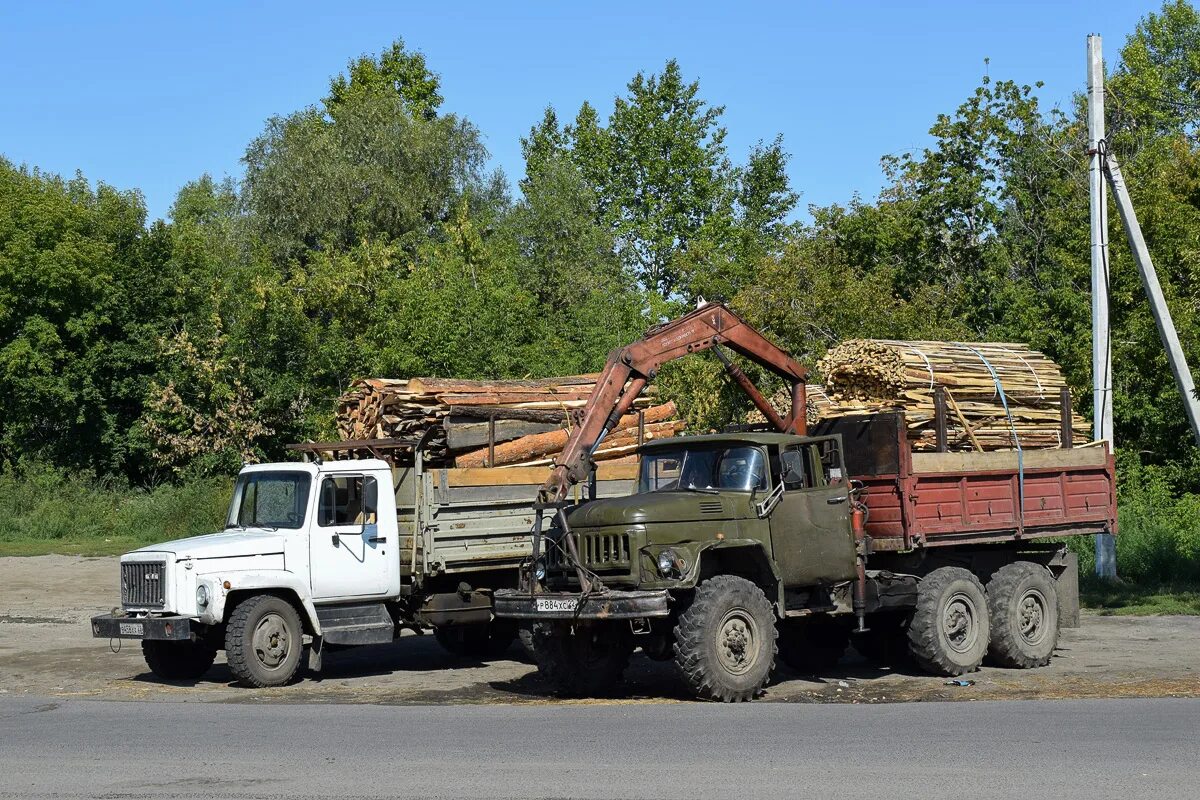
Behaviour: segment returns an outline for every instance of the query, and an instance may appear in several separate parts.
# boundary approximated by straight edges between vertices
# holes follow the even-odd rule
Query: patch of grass
[[[232,482],[226,478],[203,479],[180,485],[165,485],[149,489],[135,489],[108,485],[46,467],[25,465],[19,474],[11,472],[0,473],[0,555],[37,555],[51,553],[87,555],[116,555],[152,543],[212,532],[219,529],[228,505]]]
[[[1081,603],[1086,608],[1094,609],[1104,615],[1200,615],[1200,584],[1155,585],[1151,586],[1122,582],[1108,583],[1089,576],[1081,580]]]

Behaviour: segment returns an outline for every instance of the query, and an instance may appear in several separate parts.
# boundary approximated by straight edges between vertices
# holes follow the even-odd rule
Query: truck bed
[[[851,478],[863,482],[868,513],[866,531],[876,552],[968,543],[989,543],[1086,534],[1117,533],[1114,460],[1105,447],[1027,450],[1019,458],[1017,452],[912,452],[904,436],[905,426],[900,414],[878,414],[844,418],[823,427],[822,433],[842,433],[847,468]]]

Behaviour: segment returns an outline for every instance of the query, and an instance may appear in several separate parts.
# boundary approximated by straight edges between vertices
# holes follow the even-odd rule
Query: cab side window
[[[835,486],[843,480],[843,470],[836,440],[824,440],[818,442],[799,444],[788,448],[781,453],[782,479],[786,490],[800,490]]]
[[[363,524],[375,524],[377,520],[376,505],[377,492],[375,478],[357,475],[349,476],[326,477],[322,482],[318,512],[318,524],[323,527]]]
[[[836,486],[844,480],[844,469],[838,448],[838,442],[834,440],[826,440],[819,443],[819,462],[825,485],[830,486]]]

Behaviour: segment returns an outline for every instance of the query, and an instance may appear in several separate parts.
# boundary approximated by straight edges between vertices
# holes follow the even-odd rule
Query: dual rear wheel
[[[908,652],[919,667],[934,674],[954,676],[974,671],[987,659],[1001,666],[1023,668],[1042,666],[1049,662],[1058,641],[1057,590],[1051,573],[1043,566],[1031,562],[1019,561],[1004,566],[994,573],[985,588],[975,575],[965,569],[954,567],[938,568],[923,578],[919,586],[917,604],[907,625]]]

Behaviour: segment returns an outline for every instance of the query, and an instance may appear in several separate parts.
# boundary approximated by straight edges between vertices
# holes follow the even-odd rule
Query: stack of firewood
[[[1012,450],[1014,432],[1023,448],[1061,447],[1061,391],[1065,385],[1059,366],[1041,353],[1019,344],[876,340],[849,340],[831,349],[817,365],[824,376],[830,405],[819,413],[822,418],[900,409],[906,413],[910,442],[915,450],[932,450],[936,443],[934,394],[937,387],[943,387],[947,402],[948,442],[951,450]],[[1077,413],[1072,415],[1072,439],[1086,443],[1091,428]],[[1009,408],[1005,412],[1000,387]]]
[[[582,409],[595,388],[596,374],[541,379],[482,381],[429,378],[391,379],[359,379],[338,402],[337,431],[340,439],[350,441],[378,439],[425,439],[424,451],[428,464],[465,467],[494,466],[527,466],[549,464],[565,445],[574,410]],[[654,405],[652,388],[637,399],[633,408],[642,413],[641,430],[645,440],[673,435],[684,428],[673,403]],[[626,416],[595,453],[596,460],[609,460],[631,454],[637,445],[639,418],[634,412]]]

